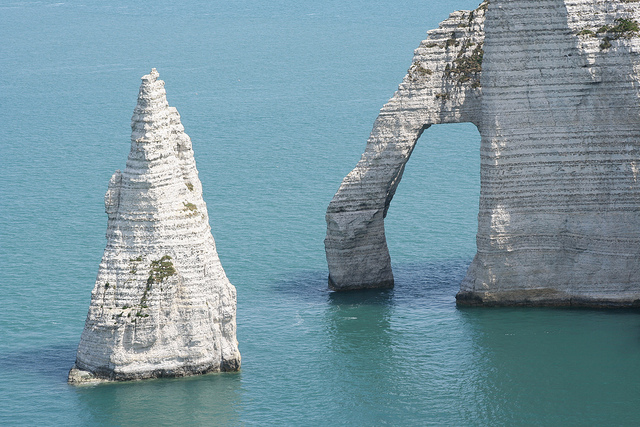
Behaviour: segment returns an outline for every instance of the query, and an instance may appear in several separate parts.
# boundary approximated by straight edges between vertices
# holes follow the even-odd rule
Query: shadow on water
[[[68,373],[75,360],[77,347],[77,342],[73,342],[40,348],[28,349],[0,355],[0,371],[4,371],[12,373],[25,372],[38,375],[60,383],[66,383]]]
[[[369,304],[378,304],[401,305],[417,303],[424,305],[448,305],[455,304],[455,295],[470,263],[470,257],[452,260],[440,260],[429,262],[394,265],[393,269],[395,280],[395,287],[390,290],[364,290],[341,292],[334,292],[329,290],[327,272],[323,270],[312,270],[300,272],[294,277],[281,281],[274,286],[274,290],[284,298],[296,298],[308,302],[325,302],[358,301]]]

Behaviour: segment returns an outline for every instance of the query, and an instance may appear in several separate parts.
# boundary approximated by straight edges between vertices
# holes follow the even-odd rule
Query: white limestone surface
[[[623,0],[492,0],[481,5],[486,12],[484,20],[471,27],[473,40],[484,39],[481,71],[477,73],[478,85],[452,81],[452,74],[420,73],[413,65],[392,100],[381,110],[361,161],[346,178],[328,208],[326,246],[331,288],[340,289],[391,285],[393,280],[384,233],[384,215],[421,129],[442,122],[473,122],[480,130],[481,193],[478,220],[477,253],[457,296],[459,304],[498,305],[566,305],[627,306],[640,304],[640,188],[637,183],[640,160],[640,31],[640,2]],[[429,70],[452,69],[451,55],[438,55],[438,35],[447,30],[453,40],[469,11],[454,14],[416,50],[414,62]],[[415,87],[425,80],[432,92]],[[433,96],[436,87],[442,88],[438,97]],[[473,20],[478,20],[481,13],[477,9]]]
[[[107,244],[98,272],[85,325],[78,348],[76,362],[69,374],[69,383],[105,380],[123,380],[183,376],[210,372],[239,370],[241,360],[236,337],[236,291],[227,278],[219,260],[197,171],[190,139],[185,132],[176,109],[168,105],[163,81],[158,79],[158,72],[154,69],[143,78],[132,120],[131,150],[124,171],[116,171],[110,180],[105,199],[105,210],[108,215]]]

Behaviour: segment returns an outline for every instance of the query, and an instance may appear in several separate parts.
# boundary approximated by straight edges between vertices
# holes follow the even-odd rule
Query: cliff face
[[[328,208],[326,248],[332,288],[341,289],[392,285],[393,281],[385,240],[383,218],[421,129],[437,123],[472,121],[481,132],[481,190],[477,240],[478,251],[458,294],[458,303],[487,304],[632,305],[640,298],[640,191],[637,182],[640,141],[639,73],[640,69],[640,2],[587,0],[492,0],[473,12],[456,12],[418,47],[411,69],[391,101],[382,109],[360,163],[346,178]],[[483,39],[481,66],[474,59],[474,44],[462,56],[454,50]]]
[[[97,380],[124,380],[168,376],[182,376],[208,372],[236,370],[241,366],[236,337],[236,291],[228,280],[220,263],[211,230],[189,136],[185,134],[177,109],[168,106],[163,81],[158,80],[158,73],[154,70],[143,78],[132,120],[131,149],[124,172],[117,171],[111,178],[105,198],[105,210],[108,215],[107,244],[99,269],[84,329],[78,349],[76,363],[68,376],[71,383]]]

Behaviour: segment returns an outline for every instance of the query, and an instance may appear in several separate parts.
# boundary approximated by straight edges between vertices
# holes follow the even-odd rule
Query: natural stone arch
[[[328,208],[326,245],[330,287],[337,290],[394,286],[384,231],[384,217],[420,132],[434,123],[473,122],[481,133],[481,190],[476,254],[457,296],[458,303],[490,305],[640,305],[640,187],[637,183],[640,160],[640,8],[621,0],[493,0],[483,3],[475,12],[454,12],[415,52],[414,62],[393,98],[382,109],[360,162],[345,179]],[[482,72],[475,68],[481,61]]]
[[[329,286],[335,290],[393,287],[393,277],[384,229],[384,219],[408,161],[421,134],[433,124],[471,122],[478,125],[481,90],[480,85],[481,64],[483,55],[485,2],[477,10],[455,12],[435,30],[429,31],[429,37],[416,49],[413,62],[394,97],[384,106],[375,122],[365,152],[353,171],[346,176],[327,210],[327,233],[325,244],[330,273]]]

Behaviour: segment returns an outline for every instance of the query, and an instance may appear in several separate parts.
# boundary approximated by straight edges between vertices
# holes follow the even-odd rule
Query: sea
[[[479,132],[470,124],[432,126],[421,136],[387,216],[386,229],[396,283],[395,289],[342,293],[329,292],[324,245],[326,208],[343,178],[358,162],[379,109],[393,94],[411,64],[414,49],[451,11],[476,8],[479,0],[284,0],[0,1],[0,426],[200,426],[505,426],[640,425],[640,312],[628,310],[533,308],[464,308],[455,306],[455,294],[474,254],[479,198]],[[241,372],[77,387],[67,385],[105,243],[106,219],[103,198],[113,171],[124,168],[130,145],[130,121],[142,75],[156,67],[166,84],[169,103],[177,108],[193,145],[219,255],[238,296],[237,326],[242,362]]]

